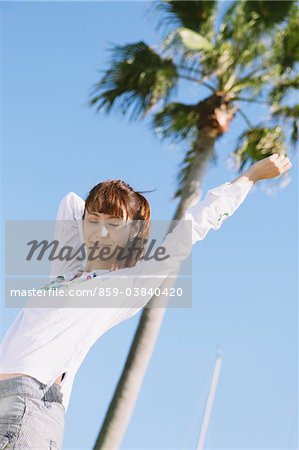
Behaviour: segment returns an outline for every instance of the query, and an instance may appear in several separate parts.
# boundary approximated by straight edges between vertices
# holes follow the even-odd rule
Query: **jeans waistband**
[[[0,380],[0,398],[12,395],[16,395],[20,394],[28,396],[33,398],[37,398],[45,401],[56,402],[62,403],[62,399],[63,395],[61,392],[61,386],[55,383],[47,389],[47,385],[39,381],[35,378],[30,376],[25,376],[20,376],[2,380]]]

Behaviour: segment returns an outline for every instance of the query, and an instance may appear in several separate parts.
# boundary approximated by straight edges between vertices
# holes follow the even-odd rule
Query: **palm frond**
[[[283,79],[276,82],[274,86],[269,93],[269,100],[272,102],[279,102],[287,95],[293,90],[295,91],[299,89],[299,75],[296,75],[296,76]]]
[[[97,110],[104,109],[107,113],[114,107],[124,115],[132,108],[131,119],[135,119],[146,113],[152,107],[162,98],[166,102],[175,86],[178,78],[176,67],[172,60],[168,58],[163,59],[150,47],[142,41],[135,43],[122,46],[115,46],[112,50],[112,60],[111,67],[104,74],[101,80],[94,85],[90,101],[90,106],[97,106]]]
[[[298,130],[299,110],[299,106],[298,104],[293,106],[281,106],[278,104],[274,104],[272,108],[272,115],[279,120],[283,121],[288,120],[291,124],[291,142],[295,147],[298,143]]]
[[[179,141],[192,138],[197,128],[196,128],[198,117],[196,110],[196,105],[189,105],[176,102],[168,104],[165,108],[154,115],[152,122],[152,128],[160,135],[164,138],[167,138],[173,141]]]
[[[241,16],[240,2],[233,2],[227,9],[224,13],[223,18],[222,16],[217,39],[220,41],[225,41],[234,38],[234,40],[238,40],[238,36],[235,32],[243,28],[243,23],[244,19],[242,15]],[[239,24],[239,28],[235,25],[238,23]]]
[[[282,154],[286,154],[286,151],[284,143],[285,136],[283,130],[278,126],[271,128],[266,128],[258,127],[244,131],[239,138],[237,147],[233,153],[239,162],[239,170],[241,173],[245,165],[252,165],[253,163],[271,155],[275,153]]]
[[[272,112],[273,116],[278,116],[280,115],[288,119],[299,119],[299,106],[298,104],[294,106],[283,106],[277,105],[277,108],[275,105]]]
[[[294,120],[292,126],[291,138],[291,142],[296,150],[297,148],[298,150],[299,133],[298,125],[298,121]]]
[[[292,12],[292,8],[295,3],[295,0],[287,1],[289,0],[280,1],[260,0],[256,1],[250,0],[240,0],[232,3],[223,16],[217,37],[218,40],[231,40],[243,49],[250,47],[254,47],[262,35],[269,37],[273,32],[275,27],[290,19]]]
[[[176,27],[180,26],[185,27],[202,34],[208,39],[212,37],[213,33],[213,27],[217,2],[213,0],[203,0],[181,1],[173,0],[175,1],[165,0],[157,2],[155,6],[158,13],[162,13],[162,18],[159,25],[166,26],[172,25],[171,26]]]
[[[283,22],[287,18],[294,3],[294,0],[275,1],[267,0],[244,0],[241,1],[245,18],[247,21],[254,20],[256,21],[256,26],[260,26],[262,30],[271,28],[275,25]]]
[[[235,94],[240,92],[241,91],[246,89],[247,91],[251,92],[257,96],[264,87],[265,83],[267,83],[271,78],[271,74],[269,73],[263,73],[263,74],[255,76],[251,74],[242,78],[236,80],[232,87],[230,88],[230,92],[234,93]]]
[[[162,53],[164,53],[171,56],[178,65],[188,64],[189,67],[202,67],[205,63],[205,62],[213,57],[214,47],[212,43],[204,36],[185,27],[180,27],[175,30],[170,32],[163,41],[163,49]]]
[[[294,4],[291,10],[290,15],[290,19],[285,27],[277,31],[277,36],[274,43],[273,52],[273,63],[278,64],[280,68],[279,73],[282,74],[288,70],[293,69],[295,65],[299,60],[299,6],[296,4]]]
[[[176,29],[175,36],[182,42],[186,49],[190,51],[201,52],[201,51],[206,52],[210,52],[213,48],[212,43],[202,35],[192,30],[185,27],[180,27]]]

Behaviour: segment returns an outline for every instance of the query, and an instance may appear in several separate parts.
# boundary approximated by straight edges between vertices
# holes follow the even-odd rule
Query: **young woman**
[[[51,274],[57,278],[45,286],[44,291],[48,293],[54,290],[65,295],[59,297],[56,302],[52,297],[41,306],[39,297],[37,307],[25,307],[18,314],[3,338],[0,348],[0,449],[34,449],[45,450],[62,448],[64,425],[64,416],[67,409],[75,376],[89,350],[102,335],[117,324],[132,317],[148,303],[152,296],[152,290],[162,284],[163,279],[172,274],[190,254],[194,244],[204,238],[210,229],[218,230],[226,218],[234,213],[245,199],[255,182],[264,179],[277,177],[287,171],[291,166],[289,159],[282,155],[274,154],[253,165],[238,178],[209,190],[203,200],[188,208],[183,217],[166,237],[161,245],[169,257],[161,258],[142,259],[149,233],[150,208],[146,199],[122,180],[107,180],[94,187],[90,192],[85,202],[73,192],[63,198],[58,211],[56,237],[61,249],[73,249],[78,255],[83,246],[88,254],[79,258],[53,261]],[[80,297],[85,288],[102,294],[94,299]],[[109,258],[104,258],[103,248],[109,249]],[[116,250],[123,250],[121,260]],[[125,295],[125,292],[135,293],[139,295]],[[118,295],[111,296],[113,288]],[[136,247],[136,236],[140,245]],[[185,225],[191,223],[191,228]]]

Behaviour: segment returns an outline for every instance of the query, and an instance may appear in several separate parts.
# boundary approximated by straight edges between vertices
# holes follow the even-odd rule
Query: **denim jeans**
[[[46,385],[31,377],[23,375],[9,379],[0,380],[0,450],[61,450],[63,439],[65,410],[62,401],[61,387],[55,383],[47,389]]]

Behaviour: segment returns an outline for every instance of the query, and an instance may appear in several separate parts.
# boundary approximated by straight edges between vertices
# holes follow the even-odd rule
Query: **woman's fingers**
[[[285,155],[281,155],[276,159],[279,161],[281,161],[285,159]]]
[[[273,161],[277,159],[279,156],[277,153],[272,154],[269,158],[269,159]]]
[[[285,168],[289,166],[290,167],[291,167],[291,163],[288,157],[284,155],[281,155],[279,156],[273,160],[274,164],[279,168]]]
[[[290,161],[289,160],[283,163],[283,167],[291,167],[292,165]]]
[[[285,158],[280,158],[280,159],[275,161],[275,165],[276,163],[279,169],[281,175],[283,173],[290,169],[292,165],[288,157],[283,157]]]

